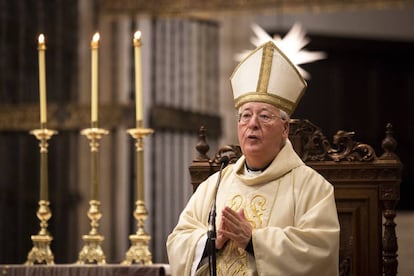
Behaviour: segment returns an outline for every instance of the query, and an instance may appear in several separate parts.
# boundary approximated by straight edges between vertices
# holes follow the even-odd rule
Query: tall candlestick
[[[47,121],[46,100],[46,74],[45,67],[46,69],[45,60],[45,53],[46,49],[45,38],[43,34],[40,34],[38,38],[38,52],[39,74],[39,83],[40,105],[40,121],[41,125],[45,125]]]
[[[98,55],[99,41],[100,37],[99,32],[95,33],[91,42],[91,121],[93,125],[98,123],[98,119]]]
[[[40,230],[37,235],[32,235],[31,238],[33,242],[33,247],[29,253],[25,265],[32,265],[37,263],[54,264],[54,257],[49,245],[53,239],[50,235],[47,229],[48,225],[48,222],[52,215],[52,213],[49,207],[48,192],[48,164],[47,160],[48,152],[48,140],[58,132],[48,129],[44,125],[39,129],[35,129],[29,132],[32,134],[39,140],[40,154],[41,159],[40,162],[40,194],[39,207],[37,213],[37,217],[40,221]]]
[[[135,58],[135,90],[136,96],[135,94],[136,102],[136,119],[137,123],[143,119],[143,115],[142,108],[143,110],[142,95],[142,79],[141,58],[141,33],[140,31],[136,31],[134,35],[133,41]]]

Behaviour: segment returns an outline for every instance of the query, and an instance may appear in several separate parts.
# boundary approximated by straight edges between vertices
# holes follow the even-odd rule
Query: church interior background
[[[39,104],[37,54],[37,37],[41,32],[46,35],[48,126],[59,132],[49,142],[48,161],[48,180],[52,214],[48,228],[53,237],[52,247],[56,263],[74,263],[82,244],[81,236],[90,229],[87,214],[91,178],[88,140],[79,132],[90,125],[90,40],[94,32],[100,31],[99,61],[99,125],[111,132],[102,139],[99,154],[99,183],[102,216],[100,230],[105,238],[103,246],[108,262],[121,263],[129,244],[128,236],[135,231],[136,223],[133,216],[136,172],[134,164],[134,142],[125,130],[134,126],[134,71],[132,37],[137,28],[142,32],[142,54],[143,116],[144,126],[154,129],[154,134],[145,138],[144,165],[145,199],[149,215],[146,221],[146,229],[151,235],[150,249],[155,263],[167,263],[165,241],[192,192],[188,167],[194,157],[198,129],[202,124],[206,127],[210,148],[215,149],[220,145],[237,143],[235,113],[228,79],[235,65],[234,54],[252,47],[249,40],[252,35],[251,24],[256,22],[269,33],[284,35],[296,21],[303,25],[310,39],[306,49],[325,52],[328,58],[303,66],[312,75],[308,82],[308,89],[294,117],[310,120],[331,136],[339,129],[356,132],[355,140],[372,145],[379,151],[386,124],[392,123],[398,145],[396,151],[404,165],[397,219],[399,242],[399,275],[410,275],[414,268],[410,261],[414,253],[409,245],[413,242],[409,234],[414,230],[414,173],[412,135],[414,128],[414,10],[413,1],[353,1],[349,6],[340,1],[310,1],[291,6],[283,1],[263,1],[274,4],[267,9],[244,0],[249,9],[243,8],[240,1],[230,1],[234,6],[206,5],[200,10],[196,0],[192,9],[185,6],[186,1],[158,2],[151,4],[140,1],[19,0],[15,1],[0,0],[0,264],[24,263],[32,244],[30,237],[38,231],[39,223],[36,215],[39,193],[39,142],[28,132],[39,127]]]

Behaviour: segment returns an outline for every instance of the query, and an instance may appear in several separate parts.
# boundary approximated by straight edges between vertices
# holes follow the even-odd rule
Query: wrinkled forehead
[[[278,113],[280,112],[279,108],[276,107],[270,104],[262,102],[247,102],[240,106],[238,111],[241,112],[245,111],[246,110],[257,112],[264,111],[269,111],[274,113]]]

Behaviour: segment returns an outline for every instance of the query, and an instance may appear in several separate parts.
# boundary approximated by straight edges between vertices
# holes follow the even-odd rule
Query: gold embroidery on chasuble
[[[230,193],[227,198],[226,205],[236,211],[238,211],[243,208],[246,219],[250,222],[253,228],[261,228],[267,225],[268,221],[277,193],[277,184],[269,184],[258,187],[246,187],[244,193],[238,193],[236,194]],[[221,251],[217,253],[217,275],[246,275],[250,274],[248,263],[248,253],[243,249],[237,247],[233,241],[229,241]]]

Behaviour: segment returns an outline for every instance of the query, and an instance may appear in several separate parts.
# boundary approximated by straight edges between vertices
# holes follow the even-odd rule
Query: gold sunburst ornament
[[[310,74],[298,65],[308,63],[327,58],[326,53],[319,51],[310,51],[303,49],[310,41],[302,25],[296,22],[289,31],[283,38],[278,35],[270,36],[265,30],[255,23],[254,22],[251,26],[253,33],[254,31],[255,36],[251,37],[250,42],[256,47],[257,47],[269,41],[273,41],[275,44],[287,57],[296,67],[304,79],[310,79]],[[234,56],[236,60],[239,61],[243,60],[252,50],[246,50]]]

